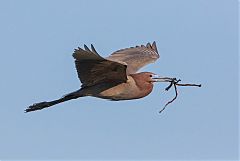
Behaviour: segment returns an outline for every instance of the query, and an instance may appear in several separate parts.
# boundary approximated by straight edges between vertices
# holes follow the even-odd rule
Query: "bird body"
[[[146,83],[144,80],[144,82],[139,79],[136,78],[141,77],[142,77],[146,74],[151,74],[145,72],[143,73],[134,74],[127,76],[127,82],[122,83],[115,86],[110,85],[111,83],[108,84],[111,86],[112,86],[100,92],[99,93],[99,89],[106,88],[107,84],[105,83],[100,84],[92,87],[82,88],[84,89],[80,90],[82,94],[86,96],[91,96],[106,99],[115,100],[113,101],[121,100],[125,100],[136,99],[144,97],[151,93],[151,92],[153,88],[153,83],[149,81],[149,82]]]
[[[136,73],[139,69],[148,64],[156,61],[159,57],[155,41],[151,44],[149,43],[145,46],[143,45],[119,50],[113,53],[109,57],[105,58],[100,56],[91,44],[91,51],[85,44],[83,49],[79,48],[74,50],[73,56],[75,60],[76,69],[77,69],[78,76],[82,84],[80,89],[74,92],[68,94],[59,99],[47,102],[42,102],[34,104],[28,107],[24,112],[29,112],[49,107],[72,99],[76,99],[80,97],[89,96],[118,101],[119,100],[128,100],[141,98],[146,96],[151,93],[153,87],[153,83],[157,81],[154,78],[155,74],[150,72],[146,72]]]

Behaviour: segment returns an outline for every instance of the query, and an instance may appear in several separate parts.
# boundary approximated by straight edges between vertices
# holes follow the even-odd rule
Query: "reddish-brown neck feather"
[[[138,87],[140,91],[139,96],[139,98],[144,97],[151,93],[153,88],[153,83],[149,81],[149,76],[142,73],[138,73],[140,74],[133,74],[131,75],[135,81],[137,86]]]

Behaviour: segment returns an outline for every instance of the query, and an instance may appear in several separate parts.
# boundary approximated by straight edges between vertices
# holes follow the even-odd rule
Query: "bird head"
[[[148,83],[161,82],[171,82],[177,79],[175,78],[163,77],[151,72],[142,72],[140,73],[134,74],[134,77],[137,77],[138,79]]]
[[[151,72],[140,72],[142,73],[133,74],[139,78],[137,79],[139,79],[145,82],[150,83],[156,82],[155,78],[157,78],[157,75]]]

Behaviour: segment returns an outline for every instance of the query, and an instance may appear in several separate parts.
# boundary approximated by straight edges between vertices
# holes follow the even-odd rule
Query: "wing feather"
[[[92,52],[85,44],[84,46],[85,50],[84,50],[80,48],[74,50],[73,56],[75,59],[75,65],[77,70],[78,76],[82,84],[82,88],[92,86],[101,83],[105,82],[109,82],[122,83],[127,81],[126,69],[126,65],[113,61],[102,58],[96,51],[92,44],[91,46]]]
[[[152,45],[149,43],[148,42],[146,46],[143,45],[129,48],[119,50],[113,53],[108,57],[106,59],[113,61],[128,65],[127,66],[127,75],[135,73],[141,68],[146,65],[154,62],[160,57],[157,50],[156,42],[154,41]]]

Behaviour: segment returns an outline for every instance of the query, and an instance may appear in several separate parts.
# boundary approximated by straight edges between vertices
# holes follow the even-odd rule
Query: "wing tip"
[[[158,53],[156,42],[157,41],[153,41],[152,45],[151,45],[153,50],[157,53]]]
[[[90,52],[92,51],[87,47],[88,46],[84,44],[84,47],[85,51]]]
[[[88,46],[84,44],[84,48],[76,47],[78,48],[74,49],[74,51],[72,55],[74,59],[79,60],[77,61],[90,60],[104,60],[104,58],[98,54],[92,44],[91,45],[91,51]]]
[[[77,53],[81,51],[79,50],[84,50],[79,47],[76,48],[75,48],[73,53],[72,54],[73,58],[77,59],[75,58],[77,58]]]
[[[156,46],[156,41],[153,41],[152,45],[149,41],[146,46],[146,47],[153,50],[158,54],[157,45]],[[144,46],[144,45],[143,44],[143,46]]]

